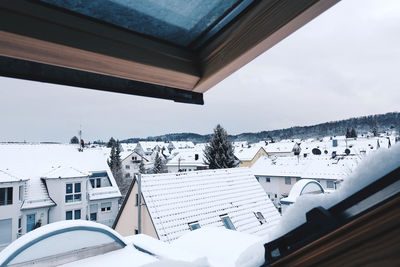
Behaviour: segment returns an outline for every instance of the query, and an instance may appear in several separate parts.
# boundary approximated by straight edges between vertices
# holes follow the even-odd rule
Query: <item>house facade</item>
[[[71,145],[2,145],[0,153],[0,249],[20,236],[43,225],[64,220],[93,220],[111,227],[118,212],[118,200],[122,197],[107,163],[107,155],[103,153],[101,149],[91,149],[79,152],[77,148]]]
[[[173,150],[176,152],[172,158],[168,161],[166,165],[168,173],[181,172],[192,171],[203,170],[208,169],[208,165],[205,163],[205,159],[203,150],[194,148],[192,149],[185,149]]]
[[[337,189],[341,183],[356,167],[360,161],[360,158],[355,156],[343,156],[332,159],[333,158],[324,155],[303,157],[299,155],[290,157],[289,156],[268,158],[270,157],[262,157],[250,168],[258,181],[278,209],[280,209],[280,199],[288,196],[290,191],[295,183],[303,179],[312,179],[319,182],[325,191],[332,191]]]

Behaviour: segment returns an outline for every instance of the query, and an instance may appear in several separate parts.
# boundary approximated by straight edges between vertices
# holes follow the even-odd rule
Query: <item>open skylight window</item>
[[[43,2],[52,5],[121,27],[131,31],[135,32],[173,43],[177,45],[187,47],[191,46],[196,48],[218,32],[227,24],[242,12],[248,6],[254,1],[252,0],[205,0],[201,1],[193,0],[160,0],[156,1],[146,0],[139,1],[125,0],[94,0],[90,1],[74,0],[67,1],[55,0],[40,0]]]

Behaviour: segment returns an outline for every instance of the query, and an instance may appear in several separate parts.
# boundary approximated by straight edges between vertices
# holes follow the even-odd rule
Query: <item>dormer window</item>
[[[93,178],[91,179],[90,180],[90,181],[92,188],[100,188],[101,186],[101,178]]]

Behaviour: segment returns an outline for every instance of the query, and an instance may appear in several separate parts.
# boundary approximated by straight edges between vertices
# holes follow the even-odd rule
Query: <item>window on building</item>
[[[66,211],[66,220],[76,220],[81,219],[81,211],[79,208],[78,210],[74,210]]]
[[[71,211],[66,211],[66,220],[72,220],[73,218],[73,212]]]
[[[82,195],[81,192],[81,183],[67,183],[66,186],[66,191],[65,202],[67,203],[76,202],[80,202],[81,200]]]
[[[260,223],[261,225],[265,223],[266,223],[266,221],[262,213],[260,212],[256,212],[254,213],[256,217]]]
[[[1,219],[0,222],[0,245],[7,245],[12,242],[12,219]]]
[[[106,203],[101,203],[101,211],[104,212],[111,211],[111,204],[112,206],[111,202],[104,202]]]
[[[125,165],[125,169],[130,169],[130,165]]]
[[[90,207],[90,220],[93,221],[97,221],[97,220],[98,204],[91,204]]]
[[[268,177],[266,177],[266,182],[270,182],[270,178]]]
[[[0,188],[0,206],[5,205],[11,205],[13,200],[13,188],[11,187],[8,187],[4,188]]]
[[[20,216],[18,219],[18,237],[22,235],[22,219]]]
[[[291,183],[291,178],[289,177],[285,177],[285,184],[290,185]]]
[[[138,194],[136,194],[135,197],[135,206],[138,206]]]
[[[275,200],[277,198],[277,194],[275,194]]]
[[[80,219],[81,219],[81,210],[74,210],[74,218],[75,220]]]
[[[25,186],[21,185],[19,187],[19,201],[23,201],[24,197],[24,187]]]
[[[326,181],[327,185],[327,188],[334,188],[334,181],[328,180]]]
[[[198,222],[199,221],[197,221],[187,224],[189,225],[189,229],[192,231],[200,228],[200,226]]]
[[[125,176],[125,178],[129,178],[131,176],[130,173],[126,173]]]
[[[96,178],[94,179],[90,179],[90,181],[92,188],[100,188],[101,186],[101,178]]]
[[[232,230],[236,230],[236,229],[232,222],[230,218],[227,214],[223,214],[225,215],[220,215],[220,217],[222,221],[226,228]]]
[[[97,212],[95,213],[90,213],[90,221],[97,221]]]

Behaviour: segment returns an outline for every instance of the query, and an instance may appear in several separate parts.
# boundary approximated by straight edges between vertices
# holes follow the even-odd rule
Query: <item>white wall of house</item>
[[[113,224],[116,217],[118,213],[119,206],[118,202],[119,198],[108,198],[110,199],[91,200],[90,199],[88,212],[89,216],[89,220],[96,221],[96,222],[104,224],[110,227],[112,227]],[[96,213],[96,215],[93,214]],[[95,215],[95,220],[94,218]]]
[[[40,222],[40,226],[46,225],[46,224],[50,223],[48,215],[49,215],[49,210],[53,207],[40,207],[42,208],[38,208],[21,210],[20,214],[21,220],[21,226],[22,226],[21,230],[21,234],[25,234],[27,232],[28,226],[28,218],[32,218],[34,219],[34,223],[36,226],[36,223]]]
[[[85,177],[86,178],[76,178],[54,179],[47,179],[46,182],[50,198],[58,205],[50,209],[50,223],[58,221],[65,220],[67,211],[73,211],[74,214],[76,210],[81,210],[81,219],[85,219],[89,217],[87,212],[88,206],[88,190],[90,186],[89,178]],[[77,183],[81,183],[81,192],[76,193],[73,189],[72,195],[75,196],[81,193],[81,200],[79,201],[66,202],[66,184],[72,184],[74,188]],[[73,214],[73,220],[75,217]]]
[[[181,171],[194,171],[198,170],[198,166],[196,165],[181,165],[180,167]],[[170,173],[179,172],[179,166],[177,165],[171,165],[167,164],[167,172]]]
[[[0,206],[0,251],[6,246],[17,238],[18,234],[18,220],[21,215],[20,208],[22,204],[22,200],[20,200],[19,195],[19,186],[24,186],[25,183],[22,181],[18,182],[0,183],[0,188],[12,188],[12,204],[7,204],[7,202]],[[5,201],[2,198],[1,202]]]

